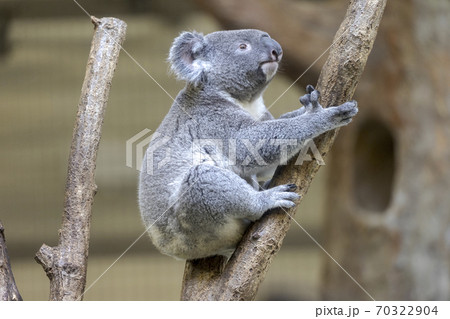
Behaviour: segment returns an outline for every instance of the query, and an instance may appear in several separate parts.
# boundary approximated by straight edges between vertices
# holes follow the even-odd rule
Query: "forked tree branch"
[[[3,225],[0,220],[0,301],[21,301],[22,299],[17,287],[15,281],[11,267],[4,233],[4,229]]]
[[[181,298],[185,300],[251,300],[255,298],[258,288],[264,277],[270,263],[280,248],[291,223],[291,219],[295,214],[296,208],[287,210],[283,209],[276,209],[265,215],[248,229],[237,249],[226,265],[223,257],[212,257],[200,260],[187,261],[184,274]],[[337,105],[351,99],[361,76],[374,42],[384,9],[387,0],[351,0],[344,19],[333,41],[329,56],[323,68],[316,88],[321,92],[321,104],[326,105]],[[271,186],[282,184],[294,183],[299,186],[298,192],[303,198],[320,166],[314,161],[307,162],[301,166],[295,166],[295,158],[285,166],[278,167]],[[321,155],[325,156],[331,148],[338,130],[333,130],[320,136],[314,141]]]
[[[115,68],[117,64],[121,45],[125,39],[126,23],[118,19],[112,18],[106,18],[98,19],[92,16],[92,21],[95,26],[95,30],[78,108],[77,119],[75,124],[71,148],[65,192],[64,209],[58,247],[50,247],[44,244],[37,253],[35,258],[37,262],[41,264],[50,280],[50,300],[81,300],[85,289],[90,232],[91,208],[96,191],[95,176],[96,159],[101,135],[101,131],[110,88]]]

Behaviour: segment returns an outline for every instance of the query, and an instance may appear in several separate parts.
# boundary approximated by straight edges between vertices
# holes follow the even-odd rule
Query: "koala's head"
[[[282,56],[282,47],[266,33],[258,30],[234,30],[232,31],[218,31],[205,36],[196,32],[183,32],[174,41],[169,54],[169,59],[172,71],[180,78],[195,86],[211,87],[217,90],[228,93],[232,97],[241,101],[250,101],[259,96],[275,74]]]

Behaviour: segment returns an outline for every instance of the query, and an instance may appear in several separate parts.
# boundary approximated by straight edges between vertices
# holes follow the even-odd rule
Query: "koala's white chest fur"
[[[253,101],[248,103],[246,102],[238,102],[239,105],[245,110],[252,115],[252,116],[255,120],[259,120],[265,113],[266,109],[262,96],[259,97]]]

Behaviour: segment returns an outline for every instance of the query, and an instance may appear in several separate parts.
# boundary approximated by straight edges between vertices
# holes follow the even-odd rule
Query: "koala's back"
[[[182,110],[179,106],[189,104],[182,90],[178,96],[170,111],[156,131],[155,137],[150,143],[144,158],[140,176],[139,201],[142,219],[155,246],[162,252],[173,257],[185,259],[201,258],[213,254],[230,255],[249,223],[248,220],[228,218],[215,221],[223,226],[217,231],[217,227],[210,227],[209,223],[213,220],[207,218],[196,220],[189,213],[189,207],[180,207],[180,199],[192,195],[189,191],[192,184],[199,183],[193,175],[193,169],[199,165],[217,167],[226,170],[232,170],[229,164],[227,144],[220,148],[210,144],[197,146],[196,141],[227,141],[230,134],[230,127],[248,119],[249,115],[241,111],[237,106],[232,106],[226,111],[218,111],[227,101],[206,101],[200,96],[196,98],[196,104]],[[230,118],[234,119],[230,125]]]

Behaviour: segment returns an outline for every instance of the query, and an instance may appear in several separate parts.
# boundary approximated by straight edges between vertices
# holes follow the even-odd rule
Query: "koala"
[[[186,86],[180,91],[168,113],[153,135],[142,164],[139,185],[139,205],[143,222],[154,245],[163,253],[179,259],[196,259],[216,255],[231,256],[249,224],[257,220],[266,212],[274,208],[291,208],[299,197],[294,184],[281,185],[268,189],[259,186],[257,176],[281,164],[299,152],[304,142],[332,129],[348,124],[358,111],[357,102],[351,101],[335,107],[323,108],[319,103],[319,92],[311,86],[307,86],[307,94],[299,99],[303,106],[276,119],[267,111],[262,97],[265,89],[275,74],[283,54],[281,46],[265,32],[257,30],[216,31],[205,36],[196,32],[183,32],[174,41],[168,57],[173,73],[180,79],[186,81]]]

